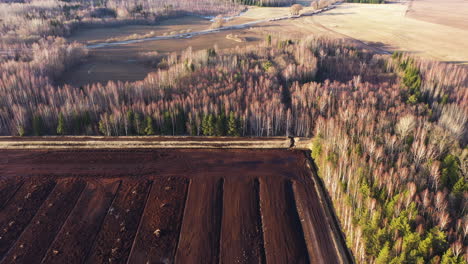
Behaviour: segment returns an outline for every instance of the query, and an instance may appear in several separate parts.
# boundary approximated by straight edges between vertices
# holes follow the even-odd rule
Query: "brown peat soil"
[[[118,149],[17,150],[0,149],[0,263],[346,263],[350,262],[330,209],[324,200],[305,151],[285,149]]]

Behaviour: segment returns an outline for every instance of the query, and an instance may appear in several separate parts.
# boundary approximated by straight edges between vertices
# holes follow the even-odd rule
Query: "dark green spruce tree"
[[[239,122],[234,113],[235,112],[230,112],[227,123],[227,135],[230,136],[240,136],[240,133]]]
[[[153,120],[151,116],[147,116],[146,119],[146,125],[144,131],[145,135],[154,135],[155,133],[154,127]]]
[[[58,118],[58,122],[57,129],[56,131],[58,135],[64,135],[66,134],[65,121],[64,117],[62,113],[60,113]]]

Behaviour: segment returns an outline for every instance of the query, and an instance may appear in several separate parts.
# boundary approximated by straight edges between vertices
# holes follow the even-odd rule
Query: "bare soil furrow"
[[[149,191],[150,181],[142,181],[129,179],[124,181],[121,186],[116,198],[109,209],[89,257],[86,263],[126,263],[132,246],[143,211],[148,191]]]
[[[263,250],[263,239],[261,229],[259,202],[256,189],[256,184],[255,179],[245,178],[225,178],[223,201],[223,209],[221,236],[221,240],[220,263],[262,263],[262,259],[264,254]]]
[[[278,178],[273,176],[267,176],[260,179],[260,198],[263,228],[265,249],[266,259],[267,263],[309,263],[308,255],[301,226],[295,206],[294,199],[291,186],[288,180],[278,180]]]
[[[73,208],[81,193],[86,184],[82,181],[72,179],[70,180],[59,180],[57,184],[30,223],[5,257],[2,263],[22,263],[26,264],[39,263],[69,214]]]
[[[176,263],[218,263],[219,256],[221,220],[222,214],[223,192],[223,179],[215,176],[199,175],[192,179],[188,193],[187,202],[182,223],[181,234],[176,255]]]
[[[30,222],[41,205],[54,187],[55,182],[46,180],[32,179],[23,184],[19,190],[15,194],[10,201],[2,211],[0,211],[0,259],[4,256]]]
[[[41,263],[53,263],[64,264],[83,263],[91,247],[103,220],[119,186],[120,181],[112,180],[97,180],[88,182],[77,203],[58,234],[48,250]]]
[[[141,221],[141,225],[135,238],[134,245],[127,263],[173,263],[181,222],[184,206],[185,196],[187,191],[188,179],[180,177],[159,177],[154,179],[148,199]]]
[[[23,181],[19,179],[9,179],[7,180],[1,180],[0,183],[0,210],[3,208],[19,189],[23,183]]]

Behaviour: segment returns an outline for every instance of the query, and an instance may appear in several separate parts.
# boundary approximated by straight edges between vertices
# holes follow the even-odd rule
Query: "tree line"
[[[106,85],[94,84],[78,88],[69,86],[56,87],[51,84],[52,75],[48,76],[49,70],[37,70],[28,63],[17,62],[16,66],[21,75],[11,74],[2,79],[0,83],[0,92],[5,95],[2,102],[4,107],[0,113],[1,134],[26,135],[52,135],[59,129],[64,134],[83,134],[128,135],[129,123],[125,114],[130,111],[145,119],[150,116],[157,130],[171,135],[184,134],[203,135],[212,134],[203,131],[203,121],[212,114],[217,123],[233,114],[239,124],[239,135],[263,135],[268,136],[284,134],[292,128],[292,114],[283,103],[289,92],[286,85],[297,80],[303,81],[313,79],[317,68],[316,58],[306,45],[286,45],[284,41],[274,41],[269,45],[257,48],[246,48],[237,53],[217,51],[213,49],[194,52],[190,48],[180,55],[174,54],[167,59],[168,70],[160,70],[149,75],[144,81],[133,83],[110,82]],[[33,85],[25,83],[19,76],[32,76]],[[66,56],[53,56],[49,53],[48,58],[58,58],[67,59]],[[9,63],[3,66],[10,69],[13,64]],[[45,45],[44,52],[50,52],[49,48]],[[59,125],[59,115],[62,120]]]

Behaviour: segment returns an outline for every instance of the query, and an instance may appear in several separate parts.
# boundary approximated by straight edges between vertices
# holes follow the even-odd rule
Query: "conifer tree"
[[[441,180],[442,185],[450,189],[452,189],[452,188],[458,180],[459,176],[458,177],[459,166],[458,162],[457,157],[451,154],[449,154],[443,159],[442,163]]]
[[[193,121],[192,121],[188,123],[188,129],[191,136],[197,136],[198,132],[198,129],[196,123]]]
[[[25,130],[23,126],[18,126],[17,131],[18,131],[18,135],[21,137],[23,137],[25,134]]]
[[[461,264],[465,263],[463,259],[463,257],[458,257],[454,255],[452,249],[449,248],[446,252],[442,257],[441,264]]]
[[[163,124],[161,128],[161,131],[163,135],[172,135],[173,133],[173,128],[172,124],[171,115],[169,111],[165,111],[163,115]]]
[[[106,136],[111,136],[111,133],[109,125],[109,117],[107,113],[104,113],[101,117],[101,118],[98,125],[99,132]]]
[[[65,120],[63,114],[64,113],[60,113],[58,118],[57,133],[59,135],[65,135],[66,133],[65,124]]]
[[[135,121],[134,119],[134,115],[133,111],[129,110],[128,110],[126,114],[126,121],[127,127],[126,129],[127,135],[133,135],[135,132],[134,125]]]
[[[378,264],[385,264],[389,263],[390,259],[390,249],[388,243],[382,248],[382,249],[379,253],[378,257],[376,259],[375,263]]]
[[[144,131],[145,135],[154,135],[155,133],[154,129],[153,120],[151,116],[147,116],[146,119],[146,125]]]
[[[216,119],[215,124],[215,135],[218,136],[225,136],[227,132],[226,125],[226,117],[223,111]]]
[[[186,134],[187,130],[186,125],[186,117],[185,113],[181,110],[179,110],[176,116],[176,119],[174,131],[174,135],[181,135]]]
[[[215,124],[213,115],[212,114],[208,114],[203,117],[202,126],[202,132],[204,136],[213,136],[214,134],[214,128]]]
[[[143,123],[141,115],[138,113],[134,113],[134,122],[133,126],[137,135],[142,135],[144,134],[143,127]]]
[[[271,46],[272,40],[272,36],[270,35],[268,35],[266,41],[267,41],[267,45],[270,46]]]
[[[227,132],[228,136],[240,136],[239,122],[234,113],[235,112],[230,112],[228,120],[228,130]]]

